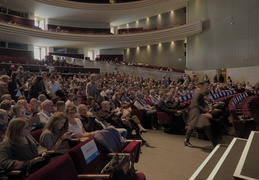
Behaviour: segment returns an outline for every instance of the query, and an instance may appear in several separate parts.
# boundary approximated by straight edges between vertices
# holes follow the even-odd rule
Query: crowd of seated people
[[[173,72],[171,71],[176,72],[178,72],[183,73],[184,71],[177,69],[169,67],[165,67],[161,66],[151,65],[147,63],[143,63],[129,62],[122,62],[116,61],[116,58],[115,60],[107,59],[102,59],[96,58],[96,61],[99,62],[106,64],[106,63],[111,64],[122,65],[133,66],[146,68],[155,69],[162,71]]]
[[[8,171],[14,169],[24,168],[28,163],[39,155],[49,150],[68,150],[70,147],[67,141],[71,139],[78,139],[83,141],[93,136],[101,130],[111,125],[113,125],[122,136],[128,138],[134,138],[143,140],[141,134],[148,132],[148,128],[160,129],[161,127],[158,122],[156,112],[162,111],[182,117],[184,122],[183,111],[180,98],[185,97],[191,97],[197,84],[197,77],[191,78],[186,75],[182,77],[176,82],[169,79],[161,78],[161,80],[125,75],[117,73],[93,74],[89,76],[84,75],[64,76],[56,72],[27,75],[19,70],[13,72],[10,77],[5,74],[7,72],[1,72],[0,79],[2,90],[0,108],[0,132],[2,144],[0,150],[1,170]],[[223,83],[208,84],[208,90],[213,91],[233,90],[242,91],[259,90],[259,84],[252,85],[245,83],[236,83],[228,81]],[[30,131],[33,131],[43,129],[39,142],[36,142],[30,135]],[[213,110],[212,107],[216,100],[207,95],[207,108]],[[143,118],[133,115],[133,111],[138,109],[146,112]],[[22,155],[20,152],[27,152]],[[33,147],[28,149],[28,145]],[[27,95],[24,90],[28,91]]]

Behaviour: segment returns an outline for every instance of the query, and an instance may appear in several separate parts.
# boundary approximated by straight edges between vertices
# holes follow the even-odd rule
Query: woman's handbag
[[[121,155],[115,154],[106,166],[102,169],[101,173],[104,174],[111,174],[111,179],[114,180],[136,180],[137,178],[133,164],[132,164],[128,155]]]

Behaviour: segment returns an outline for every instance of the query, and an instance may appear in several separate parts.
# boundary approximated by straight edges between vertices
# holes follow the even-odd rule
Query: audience
[[[38,150],[63,150],[67,151],[71,148],[68,143],[68,139],[80,139],[83,141],[93,136],[99,131],[112,125],[124,137],[133,137],[134,132],[142,139],[140,135],[143,132],[148,132],[147,128],[159,129],[160,127],[157,121],[157,109],[178,116],[183,116],[182,97],[190,95],[191,99],[198,80],[197,76],[193,76],[192,80],[188,75],[181,76],[178,80],[174,82],[170,79],[163,78],[160,80],[124,75],[119,72],[115,73],[107,73],[98,75],[94,74],[81,75],[70,77],[53,72],[50,76],[48,73],[44,73],[40,76],[34,74],[28,77],[23,73],[14,70],[10,78],[6,75],[0,76],[0,142],[3,141],[0,147],[0,159],[2,163],[0,168],[5,170],[20,169],[25,168],[28,163],[39,155]],[[209,85],[207,90],[217,90],[221,91],[234,90],[238,93],[245,92],[253,93],[252,90],[259,90],[259,83],[254,86],[249,83],[236,83],[229,78],[225,83],[221,76],[220,81]],[[215,101],[210,95],[204,95],[206,106],[215,108],[210,112],[214,117],[218,117],[224,122],[225,126],[229,126],[228,115],[226,111],[216,114],[220,110],[218,106],[215,106]],[[38,143],[29,135],[29,132],[38,129],[43,129],[40,139],[40,143],[44,148],[40,147]],[[150,123],[146,125],[136,116],[131,115],[135,108],[145,112],[144,121]],[[186,146],[192,146],[189,141],[190,132],[186,142]],[[25,94],[25,83],[28,90],[29,88],[29,93]],[[204,76],[204,81],[209,82],[208,76]],[[31,87],[28,83],[34,78]],[[62,101],[57,94],[62,94]],[[193,132],[191,128],[187,127],[189,131]],[[215,145],[214,139],[212,144]],[[207,134],[211,132],[207,130]]]

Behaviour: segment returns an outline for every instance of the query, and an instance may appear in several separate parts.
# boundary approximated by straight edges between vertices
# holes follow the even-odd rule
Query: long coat
[[[194,93],[194,96],[190,106],[190,110],[188,115],[186,124],[191,127],[198,127],[200,128],[205,126],[209,126],[210,124],[209,118],[206,117],[202,114],[204,113],[208,112],[207,111],[205,107],[206,105],[205,106],[204,94],[198,89],[196,89]]]

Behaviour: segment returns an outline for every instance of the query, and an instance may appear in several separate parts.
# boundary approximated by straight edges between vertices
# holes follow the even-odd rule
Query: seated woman
[[[30,114],[36,113],[40,112],[40,103],[36,98],[32,98],[30,101],[30,106],[29,110]]]
[[[1,164],[0,169],[6,171],[26,169],[30,162],[39,158],[42,158],[38,156],[43,154],[42,153],[47,151],[47,149],[40,146],[34,138],[30,135],[30,131],[31,127],[29,122],[27,119],[23,118],[18,118],[14,120],[9,124],[9,125],[4,139],[0,147],[0,160]]]
[[[7,130],[8,116],[7,111],[3,110],[5,109],[0,109],[0,141],[1,143],[3,139],[5,134],[6,128]]]
[[[68,131],[68,120],[66,114],[61,112],[58,112],[53,115],[45,126],[40,137],[40,143],[41,145],[49,150],[55,150],[53,151],[60,150],[69,150],[70,148],[68,141],[64,141],[67,139],[71,139],[72,132]]]
[[[75,117],[77,116],[77,110],[76,105],[72,104],[69,104],[66,108],[66,113],[68,117],[69,127],[69,131],[73,132],[72,137],[72,138],[81,139],[79,140],[83,141],[89,138],[90,137],[95,135],[98,131],[90,132],[90,133],[85,131],[82,123],[80,119]]]

